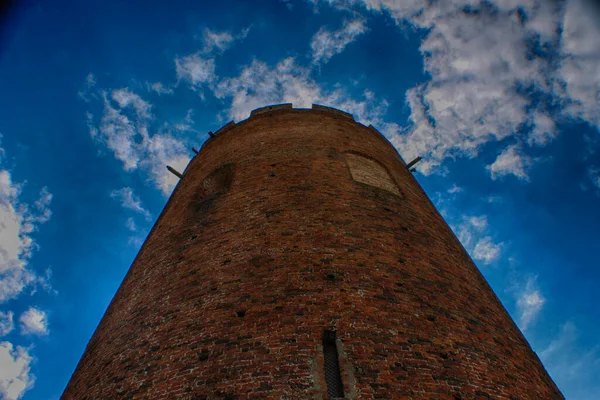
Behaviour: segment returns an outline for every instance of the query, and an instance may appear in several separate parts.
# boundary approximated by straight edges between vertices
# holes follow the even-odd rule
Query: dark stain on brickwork
[[[62,399],[326,399],[322,338],[323,330],[336,329],[340,372],[346,399],[477,399],[561,399],[562,396],[494,293],[389,142],[373,128],[360,125],[348,115],[322,107],[300,111],[285,105],[262,109],[244,122],[228,124],[206,143],[187,169],[137,256],[88,345],[63,395]],[[354,180],[343,154],[361,154],[381,164],[401,195]],[[376,170],[369,170],[369,179],[377,179]]]

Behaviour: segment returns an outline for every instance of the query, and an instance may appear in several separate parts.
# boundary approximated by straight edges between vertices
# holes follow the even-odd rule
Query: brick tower
[[[371,126],[365,127],[344,112],[316,105],[310,110],[278,105],[254,110],[247,121],[226,124],[208,140],[188,166],[89,343],[63,395],[62,399],[394,399],[398,398],[441,399],[559,399],[564,398],[479,271],[389,142]]]

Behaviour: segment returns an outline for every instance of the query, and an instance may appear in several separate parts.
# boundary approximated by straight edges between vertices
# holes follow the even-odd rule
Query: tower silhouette
[[[62,399],[389,399],[404,398],[443,399],[491,398],[506,399],[563,399],[539,360],[468,255],[421,188],[395,149],[375,128],[357,123],[350,114],[320,105],[298,110],[286,104],[256,109],[246,121],[227,124],[208,139],[186,170],[139,252],[86,349],[63,395]]]

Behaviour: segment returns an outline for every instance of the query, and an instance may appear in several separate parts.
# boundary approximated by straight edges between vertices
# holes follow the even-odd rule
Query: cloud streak
[[[522,331],[526,331],[530,326],[542,309],[546,301],[546,300],[542,295],[540,291],[536,286],[536,277],[530,277],[527,281],[525,288],[522,291],[517,301],[517,307],[519,311],[519,325]]]
[[[216,79],[215,68],[215,62],[213,58],[209,58],[202,56],[199,52],[184,57],[176,58],[175,63],[177,80],[187,82],[195,90],[199,90],[211,83]]]
[[[120,201],[122,207],[135,211],[135,212],[143,215],[148,221],[151,217],[149,211],[143,207],[140,199],[133,191],[130,187],[124,187],[117,190],[113,190],[109,195],[114,199]]]
[[[491,264],[498,259],[504,242],[496,243],[488,233],[488,223],[486,215],[477,216],[463,217],[461,222],[456,226],[453,226],[453,229],[462,244],[475,260],[481,261],[486,265]]]
[[[570,321],[562,325],[559,332],[551,341],[546,348],[539,353],[541,359],[551,375],[556,381],[561,383],[561,389],[567,398],[592,400],[597,398],[600,391],[600,343],[590,346],[582,346],[581,339],[581,333],[576,324]]]
[[[311,41],[312,59],[315,64],[327,63],[333,56],[342,52],[346,46],[355,41],[358,36],[366,32],[367,28],[363,19],[355,19],[351,21],[345,21],[340,29],[335,31],[329,31],[326,27],[322,27],[313,37]]]
[[[245,39],[249,32],[250,28],[243,29],[239,34],[233,34],[227,31],[217,31],[205,28],[202,35],[204,44],[202,51],[204,53],[222,53],[233,45],[237,41]]]

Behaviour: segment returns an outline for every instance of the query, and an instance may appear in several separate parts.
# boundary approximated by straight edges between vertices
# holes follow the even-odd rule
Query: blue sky
[[[588,3],[533,0],[445,1],[426,6],[417,1],[370,0],[224,1],[213,3],[193,1],[28,1],[9,10],[0,26],[0,344],[0,399],[58,399],[99,321],[176,181],[164,168],[167,163],[182,171],[195,148],[228,120],[244,120],[255,107],[287,101],[304,108],[314,102],[344,109],[384,133],[407,161],[422,155],[416,176],[463,243],[564,394],[571,399],[600,399],[600,307],[598,244],[600,240],[600,48],[600,20]]]

